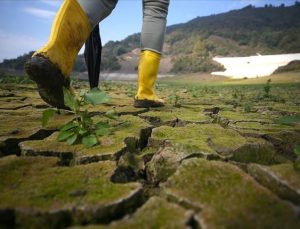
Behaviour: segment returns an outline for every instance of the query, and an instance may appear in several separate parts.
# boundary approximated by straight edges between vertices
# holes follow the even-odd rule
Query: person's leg
[[[139,65],[138,70],[138,89],[137,93],[135,97],[135,107],[154,107],[163,106],[163,101],[156,96],[154,92],[154,85],[157,77],[160,61],[160,57],[162,52],[164,40],[165,31],[166,27],[166,20],[168,12],[169,0],[143,0],[143,24],[141,36],[141,53]]]
[[[37,51],[33,56],[26,64],[26,71],[30,77],[32,79],[38,84],[39,92],[42,98],[48,103],[59,108],[65,108],[63,96],[63,86],[68,87],[70,82],[69,77],[73,67],[75,60],[80,49],[88,37],[93,27],[111,13],[117,2],[117,0],[65,0],[57,14],[53,23],[50,37],[46,45]]]

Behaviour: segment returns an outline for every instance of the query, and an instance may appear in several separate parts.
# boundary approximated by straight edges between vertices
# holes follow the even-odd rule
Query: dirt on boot
[[[70,82],[69,78],[65,78],[62,74],[59,68],[49,60],[42,56],[34,56],[26,62],[25,67],[26,72],[32,80],[37,83],[39,93],[42,99],[47,103],[52,106],[62,109],[70,109],[64,105],[64,100],[63,87],[70,88]]]

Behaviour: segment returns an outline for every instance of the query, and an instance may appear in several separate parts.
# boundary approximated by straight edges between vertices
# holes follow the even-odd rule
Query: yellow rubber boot
[[[62,6],[58,12],[52,26],[51,33],[48,43],[42,48],[37,51],[33,56],[40,55],[47,57],[50,61],[58,66],[65,77],[69,76],[72,70],[76,57],[82,46],[88,37],[91,31],[91,27],[87,16],[79,4],[76,0],[65,0]]]
[[[138,88],[137,93],[135,97],[135,101],[134,106],[137,107],[149,108],[150,107],[157,107],[164,106],[164,101],[156,96],[154,90],[154,85],[157,78],[158,71],[160,62],[160,54],[149,50],[144,50],[146,51],[142,51],[138,68]]]
[[[76,0],[65,0],[57,14],[53,23],[49,40],[46,45],[33,54],[31,59],[26,62],[25,69],[30,78],[37,83],[40,96],[45,102],[55,107],[68,109],[67,108],[64,103],[63,87],[70,88],[70,79],[69,77],[73,67],[75,60],[80,49],[90,34],[91,26],[87,16],[79,4]]]

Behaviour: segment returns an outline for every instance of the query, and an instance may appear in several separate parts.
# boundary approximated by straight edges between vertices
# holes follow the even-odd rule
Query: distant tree
[[[113,49],[113,55],[118,56],[122,55],[123,54],[127,53],[127,51],[124,47],[118,46],[117,47]]]
[[[76,60],[73,67],[73,71],[79,72],[83,72],[87,71],[87,68],[84,57],[83,55],[79,55]]]
[[[243,10],[255,8],[252,4],[250,4],[248,5],[241,10]]]
[[[121,67],[116,56],[111,55],[107,56],[105,54],[102,58],[101,69],[103,71],[112,71],[119,70]]]
[[[32,51],[30,52],[25,54],[17,57],[18,58],[12,59],[4,59],[2,63],[0,63],[0,68],[12,69],[19,70],[24,70],[24,66],[26,61],[32,56],[34,52]]]

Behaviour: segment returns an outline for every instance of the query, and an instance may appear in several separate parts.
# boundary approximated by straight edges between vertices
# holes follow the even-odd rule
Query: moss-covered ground
[[[112,99],[107,103],[93,107],[86,106],[95,123],[103,120],[103,114],[113,109],[119,116],[117,120],[110,120],[109,134],[98,138],[99,144],[91,148],[86,148],[80,143],[73,145],[57,141],[60,126],[75,118],[70,112],[60,111],[51,119],[47,126],[42,126],[42,112],[50,107],[40,99],[34,84],[0,84],[0,228],[63,228],[68,227],[109,228],[300,228],[300,218],[297,210],[300,205],[300,173],[293,164],[300,160],[297,155],[300,147],[300,76],[294,73],[285,77],[276,75],[271,77],[271,85],[266,84],[268,78],[220,81],[212,79],[208,82],[197,79],[198,75],[159,80],[156,86],[157,94],[166,101],[166,107],[146,109],[133,107],[133,101],[136,85],[132,82],[102,82],[101,89],[107,92]],[[87,83],[78,81],[74,85],[76,89],[87,89]]]

